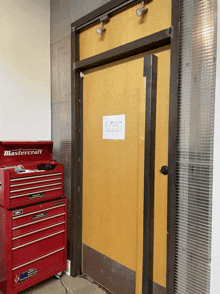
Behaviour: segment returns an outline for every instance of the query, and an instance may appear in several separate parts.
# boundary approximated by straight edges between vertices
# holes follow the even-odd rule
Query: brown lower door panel
[[[132,270],[126,267],[106,256],[84,244],[83,245],[83,272],[104,287],[108,289],[115,294],[135,294],[135,285],[136,273]]]

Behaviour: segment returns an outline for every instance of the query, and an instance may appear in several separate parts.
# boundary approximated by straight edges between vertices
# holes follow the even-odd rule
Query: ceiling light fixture
[[[97,34],[101,35],[102,33],[103,32],[107,29],[103,27],[103,22],[101,22],[101,27],[98,27],[96,30]]]
[[[106,28],[103,27],[104,25],[104,23],[108,22],[110,19],[108,15],[105,15],[100,18],[101,26],[100,28],[99,26],[96,30],[97,34],[101,35],[105,30],[106,32]]]

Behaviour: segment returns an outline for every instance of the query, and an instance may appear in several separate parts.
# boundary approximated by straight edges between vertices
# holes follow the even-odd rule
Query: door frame
[[[71,239],[69,245],[71,265],[71,276],[77,276],[81,274],[82,259],[82,188],[83,140],[83,71],[126,58],[144,52],[165,46],[170,44],[171,50],[170,90],[169,101],[169,133],[168,156],[168,164],[169,168],[168,177],[168,194],[167,217],[167,270],[166,293],[170,294],[174,293],[175,266],[175,240],[176,232],[175,228],[176,222],[176,152],[177,148],[178,100],[179,52],[179,39],[180,29],[179,25],[180,21],[179,16],[180,5],[179,0],[172,0],[172,22],[171,27],[153,34],[85,59],[79,61],[79,34],[84,28],[99,22],[102,15],[107,14],[112,15],[138,2],[137,0],[113,0],[104,5],[71,24],[71,110],[72,114],[71,123],[71,194],[70,207],[71,213],[69,225],[72,231]],[[143,278],[142,293],[146,294],[150,293],[148,280],[145,275]],[[150,267],[149,260],[146,256],[143,259],[143,272],[147,272]],[[148,224],[150,221],[150,215],[145,210],[144,219]],[[144,230],[144,240],[146,240],[146,230]]]

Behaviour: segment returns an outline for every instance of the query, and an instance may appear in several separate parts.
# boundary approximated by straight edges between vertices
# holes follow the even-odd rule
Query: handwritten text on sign
[[[103,116],[103,139],[114,140],[124,140],[125,138],[125,115],[115,115],[113,116]]]

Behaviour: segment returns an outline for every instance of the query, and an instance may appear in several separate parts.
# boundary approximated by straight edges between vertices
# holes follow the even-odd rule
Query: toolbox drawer
[[[63,222],[56,223],[49,226],[47,226],[37,230],[32,230],[29,232],[25,234],[21,234],[16,237],[12,238],[12,248],[16,247],[23,244],[39,239],[52,234],[60,231],[65,230],[65,221],[61,221]]]
[[[66,248],[62,247],[54,251],[51,251],[47,254],[41,255],[38,259],[30,261],[29,263],[25,265],[25,264],[16,268],[12,269],[12,282],[13,288],[17,286],[20,286],[20,284],[24,284],[45,273],[65,263],[65,249]]]
[[[0,169],[0,180],[1,184],[0,199],[0,205],[7,209],[29,205],[39,202],[47,201],[53,198],[53,199],[58,198],[63,196],[63,166],[58,164],[54,170],[45,170],[41,171],[33,170],[33,172],[18,173],[13,170],[9,169],[3,170]]]
[[[12,238],[32,232],[37,230],[42,229],[46,227],[60,223],[64,221],[65,221],[65,213],[62,213],[60,214],[46,218],[39,220],[36,221],[27,226],[19,226],[12,229]]]
[[[66,221],[67,205],[67,198],[63,198],[55,200],[45,203],[43,203],[24,208],[12,211],[12,239],[21,236],[35,232],[40,230],[45,231],[45,234],[47,234],[45,228],[49,227],[54,226],[54,230],[56,230],[56,225],[62,223]]]
[[[21,203],[30,202],[28,203],[38,200],[45,200],[45,198],[62,196],[63,191],[63,187],[62,168],[58,166],[57,169],[60,168],[62,172],[58,172],[43,174],[26,176],[14,178],[10,178],[10,189],[9,187],[10,195],[10,205],[23,204]]]
[[[65,213],[65,204],[63,204],[59,206],[50,207],[35,211],[25,214],[16,217],[16,216],[12,218],[12,229],[13,229],[20,226],[29,226],[36,221],[46,219],[56,215],[61,215],[59,214]]]
[[[12,248],[12,267],[15,268],[26,263],[39,258],[40,256],[45,255],[52,251],[55,251],[60,248],[65,247],[65,230],[60,231],[36,240],[31,243],[26,243],[17,247]]]

